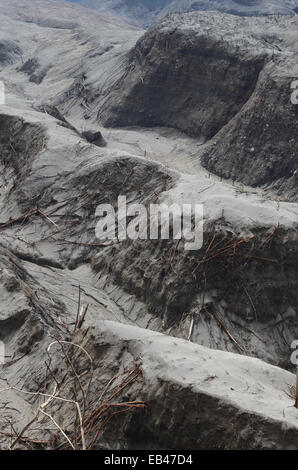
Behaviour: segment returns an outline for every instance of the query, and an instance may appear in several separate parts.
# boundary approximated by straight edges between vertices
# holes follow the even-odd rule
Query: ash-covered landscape
[[[298,329],[298,0],[132,0],[86,0],[71,2],[60,0],[0,0],[0,450],[102,450],[106,451],[207,450],[298,450],[298,386],[296,368]],[[170,212],[172,207],[200,207],[200,217],[189,213],[189,229],[199,243],[191,245],[183,212]],[[162,207],[155,237],[148,227],[153,206]],[[168,227],[164,237],[162,221],[169,207]],[[125,217],[118,198],[126,198]]]

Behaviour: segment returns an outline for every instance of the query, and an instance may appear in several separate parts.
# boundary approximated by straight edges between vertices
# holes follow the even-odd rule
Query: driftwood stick
[[[230,332],[224,323],[222,319],[218,316],[216,312],[212,312],[213,314],[213,315],[219,324],[228,336],[242,354],[246,355],[246,353],[245,351],[239,344]]]
[[[46,214],[40,209],[38,210],[41,215],[49,222],[53,225],[54,225],[57,231],[61,231],[60,230],[57,224]]]

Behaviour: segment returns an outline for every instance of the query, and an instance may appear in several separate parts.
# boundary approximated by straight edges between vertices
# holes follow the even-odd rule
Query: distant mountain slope
[[[100,25],[110,28],[135,29],[131,22],[122,16],[119,16],[111,9],[104,14],[103,12],[90,14],[90,10],[82,6],[84,2],[80,1],[71,2],[62,0],[32,0],[28,1],[22,0],[10,0],[9,2],[0,0],[0,13],[1,25],[0,34],[3,30],[2,24],[9,24],[7,18],[28,23],[36,24],[42,27],[48,27],[58,29],[74,29],[78,27],[89,28],[92,26],[91,31],[95,30],[96,26]],[[11,28],[13,39],[16,34]],[[6,23],[4,20],[6,17]]]
[[[172,0],[68,0],[74,3],[79,3],[86,7],[102,12],[112,12],[138,21],[138,23],[147,25],[152,23],[158,14],[162,15],[163,9],[171,5]]]
[[[76,3],[80,3],[85,6],[99,11],[112,12],[135,19],[139,22],[146,26],[170,13],[177,12],[185,12],[201,10],[213,10],[240,15],[249,16],[275,14],[293,14],[298,12],[298,0],[69,0]]]

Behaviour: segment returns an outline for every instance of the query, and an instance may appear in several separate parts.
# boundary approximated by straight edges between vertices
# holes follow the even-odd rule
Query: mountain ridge
[[[298,0],[201,0],[134,0],[133,2],[130,0],[76,0],[75,3],[79,3],[86,7],[103,12],[112,12],[125,17],[136,20],[140,24],[146,27],[159,20],[171,13],[181,13],[195,11],[217,11],[242,16],[259,16],[275,14],[280,15],[292,15],[298,12]]]

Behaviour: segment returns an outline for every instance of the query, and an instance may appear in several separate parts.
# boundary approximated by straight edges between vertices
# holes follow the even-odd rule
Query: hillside
[[[295,407],[295,367],[291,358],[293,341],[298,337],[298,299],[297,107],[290,99],[292,81],[297,75],[297,16],[247,18],[216,12],[194,12],[169,16],[146,31],[119,15],[105,14],[57,0],[33,0],[26,2],[0,0],[0,80],[5,88],[5,102],[0,105],[0,357],[0,449],[46,449],[150,449],[298,449],[298,411]],[[203,208],[203,218],[190,217],[190,225],[197,224],[203,242],[191,250],[187,249],[188,236],[146,237],[141,229],[155,204],[163,204],[162,215],[171,205],[196,204]],[[120,220],[113,238],[100,238],[97,231],[105,205]],[[139,212],[132,236],[123,236],[123,216],[118,205],[118,196],[126,196],[129,223],[137,206]],[[169,229],[183,223],[179,209],[173,215]]]

